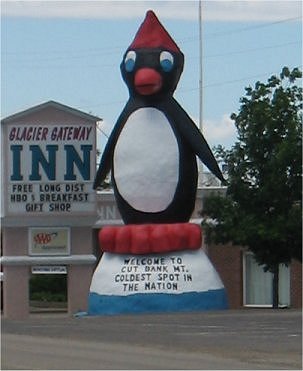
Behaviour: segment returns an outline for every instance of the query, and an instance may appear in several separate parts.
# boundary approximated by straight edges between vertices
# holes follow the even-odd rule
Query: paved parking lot
[[[287,309],[281,310],[246,309],[237,311],[231,311],[146,315],[108,316],[73,318],[68,317],[64,314],[33,314],[25,321],[2,320],[2,369],[141,369],[293,369],[302,370],[302,361],[301,312]]]

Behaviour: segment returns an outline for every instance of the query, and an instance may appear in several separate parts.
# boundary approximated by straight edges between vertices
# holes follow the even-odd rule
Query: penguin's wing
[[[187,142],[193,151],[199,158],[216,177],[220,180],[225,183],[226,181],[223,176],[216,160],[209,146],[204,137],[195,124],[188,115],[178,103],[178,102],[174,100],[174,109],[175,113],[172,117],[176,117],[176,125],[177,129],[183,137]]]
[[[126,120],[128,110],[126,106],[119,117],[110,135],[101,158],[97,172],[94,180],[93,189],[97,189],[102,183],[111,169],[112,163],[112,158],[115,145],[119,136],[121,130]]]
[[[111,134],[108,140],[101,158],[97,172],[94,180],[93,189],[97,189],[101,184],[106,177],[110,170],[111,166],[111,161],[114,145],[114,141]]]

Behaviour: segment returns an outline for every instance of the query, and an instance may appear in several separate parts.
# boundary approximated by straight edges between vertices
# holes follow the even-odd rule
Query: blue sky
[[[128,91],[120,75],[119,67],[123,54],[131,42],[148,9],[152,8],[185,55],[185,67],[174,96],[196,122],[199,118],[199,1],[17,1],[1,1],[1,118],[49,100],[53,100],[104,118],[103,130],[108,133],[115,122],[128,98]],[[202,1],[203,133],[211,146],[221,144],[230,147],[235,139],[235,129],[229,117],[232,112],[237,112],[240,106],[239,100],[245,93],[245,86],[253,85],[258,80],[265,81],[273,74],[278,74],[284,66],[302,67],[302,6],[300,1],[256,1]]]

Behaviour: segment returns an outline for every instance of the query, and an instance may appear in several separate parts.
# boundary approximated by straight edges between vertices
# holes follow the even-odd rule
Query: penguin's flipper
[[[105,179],[111,168],[111,160],[113,148],[113,142],[110,137],[103,152],[101,160],[94,180],[93,189],[97,189],[102,183],[104,179]]]
[[[193,151],[207,167],[218,179],[224,183],[227,181],[224,178],[216,160],[209,146],[204,137],[195,124],[179,104],[175,101],[178,107],[178,116],[177,125],[179,130],[181,134],[189,144]]]

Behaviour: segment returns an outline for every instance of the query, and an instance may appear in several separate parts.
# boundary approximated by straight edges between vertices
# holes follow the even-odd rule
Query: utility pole
[[[202,94],[203,86],[203,74],[202,59],[203,55],[202,42],[202,2],[203,1],[199,0],[199,129],[203,135],[203,98]],[[202,187],[203,183],[203,165],[201,161],[198,161],[198,188]]]

